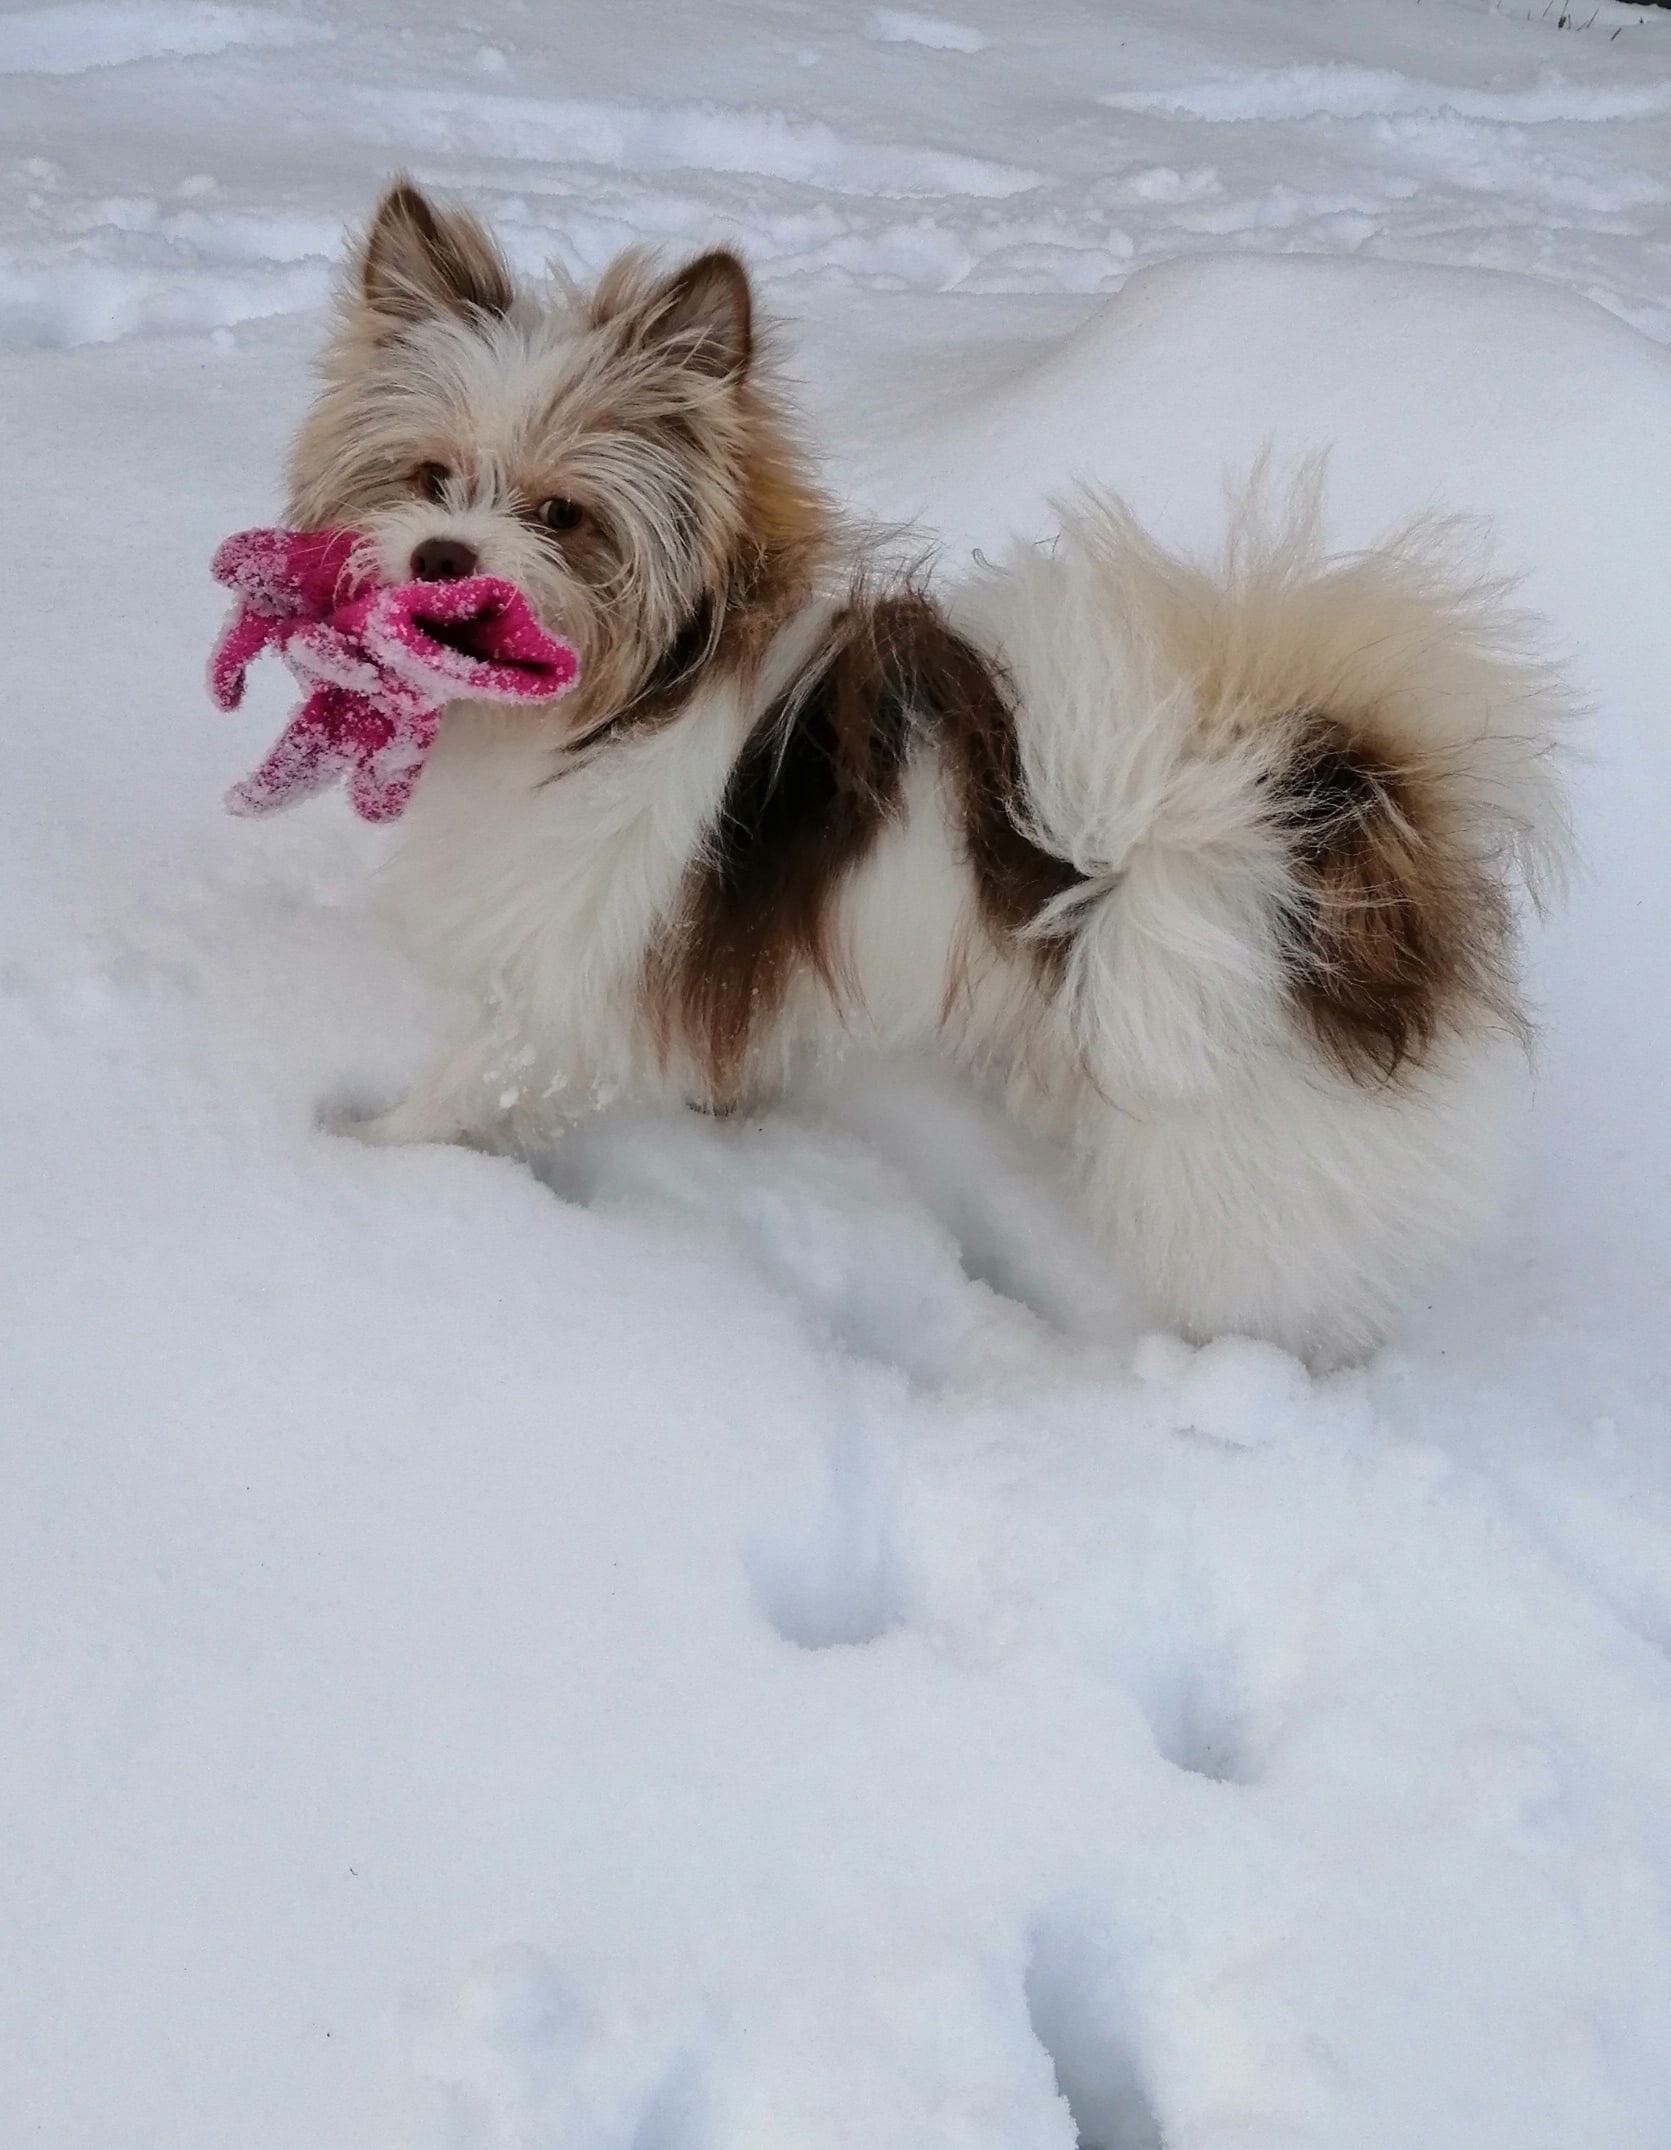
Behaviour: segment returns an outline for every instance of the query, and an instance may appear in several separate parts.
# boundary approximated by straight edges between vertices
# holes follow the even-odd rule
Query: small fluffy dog
[[[469,1030],[401,1103],[358,1129],[368,1140],[529,1146],[609,1097],[685,1101],[722,1114],[786,1095],[851,1045],[938,1045],[1025,1121],[1068,1147],[1093,1216],[1152,1294],[1152,1314],[1192,1335],[1244,1329],[1324,1360],[1374,1344],[1417,1283],[1490,1209],[1507,1117],[1504,1068],[1524,1030],[1516,982],[1515,878],[1537,888],[1561,859],[1563,810],[1549,761],[1563,699],[1497,592],[1451,579],[1430,537],[1329,561],[1311,511],[1242,514],[1215,573],[1159,550],[1115,503],[1086,497],[1048,549],[1024,549],[947,595],[869,569],[810,474],[760,341],[746,270],[722,250],[666,274],[628,253],[591,290],[522,288],[478,221],[396,183],[374,217],[293,460],[292,520],[360,529],[389,579],[491,573],[511,579],[581,654],[581,686],[547,714],[453,707],[388,870],[419,952],[475,1009]]]

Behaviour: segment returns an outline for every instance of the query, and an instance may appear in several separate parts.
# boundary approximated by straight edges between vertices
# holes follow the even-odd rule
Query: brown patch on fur
[[[890,671],[885,619],[851,608],[833,621],[830,640],[796,684],[768,706],[751,733],[731,772],[707,852],[688,878],[682,916],[649,960],[648,1001],[664,1055],[680,1039],[706,1072],[711,1102],[729,1106],[741,1093],[748,1052],[760,1026],[779,1013],[797,970],[810,970],[839,1001],[852,983],[830,930],[832,904],[845,877],[867,856],[899,805],[914,716]]]
[[[1511,912],[1503,886],[1446,824],[1444,775],[1396,765],[1337,717],[1319,713],[1300,718],[1292,754],[1280,780],[1280,814],[1302,897],[1288,922],[1285,960],[1293,1003],[1322,1048],[1347,1074],[1364,1083],[1386,1082],[1423,1057],[1447,1027],[1466,1014],[1484,1014],[1516,1033],[1523,1028],[1510,980]]]
[[[1040,851],[1023,832],[1024,799],[1012,711],[990,667],[921,594],[909,590],[873,602],[855,601],[834,618],[827,643],[797,682],[763,712],[734,766],[708,849],[687,880],[682,914],[651,958],[646,981],[648,1005],[663,1055],[681,1042],[704,1071],[711,1099],[727,1105],[744,1093],[749,1053],[762,1028],[779,1015],[797,973],[810,973],[839,1005],[855,990],[847,955],[834,938],[834,905],[842,887],[901,809],[903,783],[914,742],[937,743],[952,777],[982,917],[996,939],[1025,933],[1045,904],[1079,879],[1071,866]],[[1067,943],[1054,937],[1036,942],[1041,971],[1058,976]]]
[[[1032,932],[1042,911],[1083,879],[1071,863],[1042,849],[1028,832],[1031,819],[1012,700],[999,673],[974,647],[953,632],[926,598],[913,597],[910,644],[914,690],[923,705],[935,711],[982,919],[993,939],[1002,944],[1025,934],[1041,979],[1051,987],[1060,981],[1072,937],[1068,932]]]
[[[411,323],[444,309],[464,316],[501,316],[511,308],[514,284],[507,264],[485,228],[469,211],[437,208],[404,178],[392,184],[376,211],[365,245],[361,265],[361,286],[366,303],[377,313],[397,323]]]

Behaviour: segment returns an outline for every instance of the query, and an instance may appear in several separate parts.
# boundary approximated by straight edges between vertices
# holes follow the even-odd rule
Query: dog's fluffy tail
[[[1160,549],[1116,501],[1085,495],[1066,512],[1054,547],[1020,552],[963,593],[962,619],[1011,674],[1036,840],[1085,877],[1044,924],[1074,929],[1060,1012],[1090,1094],[1107,1102],[1089,1147],[1106,1209],[1137,1262],[1156,1271],[1158,1306],[1189,1329],[1248,1326],[1315,1353],[1372,1342],[1430,1259],[1475,1226],[1490,1204],[1501,1114],[1484,1076],[1502,1041],[1527,1035],[1517,980],[1516,884],[1540,899],[1563,871],[1568,835],[1554,755],[1569,713],[1564,689],[1500,584],[1465,569],[1467,533],[1455,524],[1416,525],[1377,550],[1330,559],[1322,547],[1315,472],[1275,511],[1260,481],[1237,503],[1223,561],[1211,570]]]

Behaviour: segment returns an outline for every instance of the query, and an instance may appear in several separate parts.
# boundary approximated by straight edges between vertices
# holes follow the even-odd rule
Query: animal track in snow
[[[835,1129],[775,1117],[762,1125],[620,1111],[579,1124],[554,1149],[539,1171],[559,1196],[608,1212],[646,1218],[709,1243],[793,1311],[825,1367],[832,1400],[822,1426],[813,1425],[817,1477],[797,1512],[758,1527],[741,1552],[759,1612],[788,1643],[812,1650],[871,1642],[907,1618],[910,1594],[899,1530],[899,1476],[907,1440],[935,1399],[1034,1371],[1064,1349],[1060,1328],[1102,1336],[1102,1307],[1045,1191],[1027,1178],[1014,1157],[982,1150],[986,1124],[973,1106],[931,1082],[913,1086],[898,1072],[874,1091],[858,1076],[827,1104]]]
[[[849,1431],[830,1443],[827,1486],[820,1507],[803,1525],[759,1531],[743,1555],[758,1608],[783,1639],[801,1648],[815,1650],[874,1641],[900,1623],[905,1611],[904,1579],[895,1537],[896,1503],[891,1482],[893,1460],[879,1440]]]
[[[420,2140],[424,2150],[532,2150],[535,2145],[572,2150],[697,2150],[704,2137],[705,2079],[698,2054],[671,2035],[649,2042],[663,2050],[646,2073],[644,2043],[629,2023],[612,2033],[592,2021],[547,1957],[532,1947],[512,1944],[479,1960],[450,1991],[415,2009],[410,2028],[416,2077],[427,2095]]]
[[[1244,1784],[1253,1781],[1254,1769],[1249,1752],[1241,1684],[1228,1651],[1207,1648],[1184,1654],[1169,1644],[1155,1652],[1147,1665],[1131,1676],[1131,1690],[1145,1713],[1160,1753],[1178,1769],[1220,1783]]]
[[[1023,1990],[1033,2031],[1051,2059],[1059,2089],[1072,2115],[1079,2150],[1163,2150],[1164,2136],[1145,2084],[1129,1972],[1108,1923],[1087,1903],[1069,1902],[1056,1906],[1037,1921],[1032,1936]]]
[[[417,2009],[410,2027],[415,2071],[426,2096],[424,2150],[498,2150],[532,2136],[557,2106],[586,2034],[582,2012],[549,1961],[536,1949],[509,1945],[480,1960],[447,1992]]]
[[[822,1105],[823,1115],[861,1140],[908,1187],[915,1202],[954,1243],[963,1277],[1031,1314],[1052,1330],[1105,1346],[1121,1341],[1121,1281],[1059,1182],[1060,1161],[936,1068],[854,1064]]]
[[[889,1370],[914,1390],[933,1391],[1032,1351],[1039,1335],[1036,1316],[968,1275],[958,1238],[932,1212],[910,1179],[886,1156],[845,1132],[825,1132],[776,1116],[762,1124],[717,1123],[694,1114],[666,1117],[622,1113],[584,1121],[567,1135],[541,1166],[541,1176],[566,1200],[669,1220],[698,1235],[717,1237],[774,1295],[797,1310],[817,1338],[856,1361]]]

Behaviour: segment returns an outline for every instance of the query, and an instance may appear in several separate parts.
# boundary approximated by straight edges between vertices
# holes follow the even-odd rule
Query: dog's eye
[[[546,527],[554,531],[563,532],[575,529],[584,519],[584,509],[572,499],[558,496],[545,500],[538,509],[539,518]]]
[[[417,489],[430,501],[439,503],[443,500],[451,474],[445,465],[434,461],[421,464],[414,473],[413,481]]]

